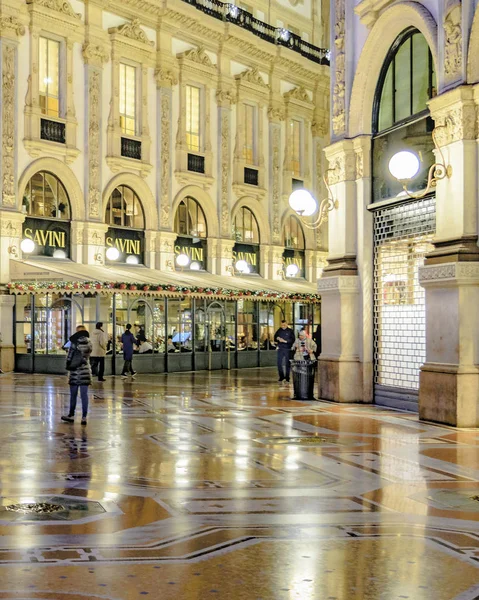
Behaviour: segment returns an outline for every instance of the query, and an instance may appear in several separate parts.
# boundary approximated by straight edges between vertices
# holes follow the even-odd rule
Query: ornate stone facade
[[[335,67],[334,82],[332,102],[332,115],[333,133],[336,138],[345,132],[346,122],[346,61],[345,46],[346,42],[345,37],[345,0],[336,0],[335,5],[334,46],[334,61]]]
[[[1,166],[2,180],[2,206],[14,207],[16,203],[15,158],[15,46],[8,44],[3,46],[1,54],[2,58],[2,95],[1,99],[2,129],[2,162]]]

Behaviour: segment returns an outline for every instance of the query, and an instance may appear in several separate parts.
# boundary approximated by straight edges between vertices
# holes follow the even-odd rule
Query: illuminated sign
[[[283,253],[283,263],[285,271],[287,267],[292,264],[296,265],[298,268],[298,272],[297,277],[304,278],[305,276],[305,252],[301,250],[285,249]]]
[[[259,264],[260,260],[259,251],[259,246],[255,245],[246,244],[240,243],[236,243],[233,248],[233,266],[235,267],[236,263],[241,260],[244,260],[247,264],[249,268],[249,273],[259,274]]]
[[[68,258],[70,255],[70,223],[56,220],[52,220],[29,217],[24,220],[22,231],[22,238],[31,239],[35,244],[35,248],[31,255],[42,256],[54,256],[54,251],[61,251],[64,253],[63,257]]]
[[[144,260],[144,232],[130,229],[116,228],[109,228],[105,237],[105,246],[107,250],[111,247],[117,248],[120,254],[119,258],[114,261],[107,261],[113,264],[116,263],[127,262],[128,257],[137,257],[137,264],[143,264]]]
[[[192,263],[197,263],[201,268],[197,270],[206,270],[206,258],[207,254],[206,249],[206,240],[203,239],[184,237],[179,236],[176,240],[174,248],[175,257],[181,254],[184,254],[190,258],[190,264],[185,268],[190,268]],[[175,262],[175,266],[178,267]]]

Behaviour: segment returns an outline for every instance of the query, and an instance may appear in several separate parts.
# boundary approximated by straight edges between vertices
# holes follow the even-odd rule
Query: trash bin
[[[290,360],[293,377],[294,399],[301,400],[315,400],[314,395],[314,387],[315,377],[316,361],[304,360],[294,360]]]

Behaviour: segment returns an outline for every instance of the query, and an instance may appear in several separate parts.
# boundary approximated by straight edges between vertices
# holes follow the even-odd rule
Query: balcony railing
[[[300,54],[310,60],[319,64],[329,65],[329,50],[317,47],[305,41],[299,36],[286,29],[274,27],[256,18],[250,13],[244,10],[232,3],[225,3],[218,0],[182,0],[204,13],[222,21],[229,22],[249,31],[255,35],[271,43],[286,47]]]
[[[40,131],[40,136],[42,140],[54,142],[64,144],[66,143],[66,127],[65,123],[54,121],[47,119],[41,118]]]
[[[244,183],[247,184],[251,185],[258,186],[258,170],[256,169],[245,167],[244,170]]]
[[[205,158],[202,156],[188,153],[187,160],[187,167],[188,171],[190,171],[205,174]]]
[[[141,141],[123,137],[121,139],[121,156],[128,158],[137,160],[141,160],[142,156],[141,147]]]

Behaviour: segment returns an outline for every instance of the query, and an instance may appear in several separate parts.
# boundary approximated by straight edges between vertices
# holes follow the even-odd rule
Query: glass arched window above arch
[[[284,273],[287,278],[292,278],[305,277],[305,240],[303,228],[297,217],[290,215],[286,220],[283,230],[283,242],[284,246],[283,259],[283,263]]]
[[[259,249],[260,238],[258,224],[256,218],[251,210],[246,207],[241,207],[235,216],[233,224],[233,236],[235,243],[233,250],[233,268],[237,274],[259,274],[259,266],[260,262]]]
[[[63,184],[55,175],[46,171],[41,171],[32,176],[26,186],[22,200],[22,210],[26,215],[22,228],[22,237],[21,250],[23,255],[54,257],[64,259],[70,257],[70,227],[71,211],[69,197]]]
[[[106,223],[111,226],[116,227],[125,227],[142,230],[145,228],[145,222],[143,210],[141,203],[136,193],[128,186],[122,185],[115,188],[108,201],[106,211]]]
[[[424,190],[429,169],[434,162],[432,134],[433,123],[430,117],[427,102],[436,95],[436,80],[432,55],[425,37],[417,29],[409,28],[398,37],[392,46],[384,63],[376,90],[373,109],[373,134],[372,149],[373,201],[396,200],[404,195],[402,186],[389,172],[389,162],[392,156],[402,150],[410,150],[417,154],[421,162],[421,167],[417,176],[407,187],[412,191]]]
[[[105,251],[107,263],[144,264],[144,237],[145,219],[142,204],[137,194],[129,186],[121,185],[114,189],[108,200],[105,218],[106,223],[109,227],[105,239]]]
[[[23,196],[22,205],[23,212],[32,217],[45,218],[49,219],[54,218],[66,220],[70,220],[70,202],[65,188],[59,179],[51,173],[44,171],[40,171],[31,178],[27,185]]]
[[[382,70],[376,95],[376,100],[374,126],[375,132],[383,131],[392,127],[396,124],[414,117],[428,111],[427,102],[436,95],[436,80],[431,52],[424,36],[419,31],[412,29],[404,32],[397,38],[390,51]]]
[[[198,202],[193,197],[187,197],[181,201],[177,209],[175,217],[175,231],[178,235],[185,236],[189,236],[197,238],[207,238],[207,233],[206,220],[203,210]]]
[[[187,270],[192,270],[201,271],[206,269],[206,256],[207,246],[206,242],[207,232],[207,225],[204,212],[197,200],[191,197],[186,197],[179,204],[176,211],[174,224],[177,235],[175,246],[175,268],[180,271]]]

